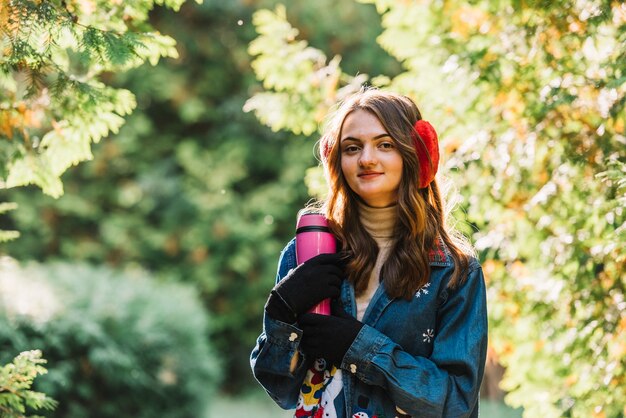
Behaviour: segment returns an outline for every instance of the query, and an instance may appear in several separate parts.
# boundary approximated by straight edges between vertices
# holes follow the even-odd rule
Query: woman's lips
[[[372,179],[377,177],[383,174],[382,172],[365,172],[358,174],[358,177],[362,179]]]

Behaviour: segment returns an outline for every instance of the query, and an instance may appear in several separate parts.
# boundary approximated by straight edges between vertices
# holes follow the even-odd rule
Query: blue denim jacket
[[[463,284],[453,289],[447,287],[453,268],[452,259],[444,245],[439,255],[431,256],[431,275],[429,283],[417,292],[411,300],[389,298],[382,285],[376,291],[363,317],[364,325],[345,355],[341,365],[343,388],[342,396],[336,398],[335,407],[338,417],[350,418],[355,417],[382,418],[397,417],[477,417],[479,390],[483,375],[487,348],[487,324],[486,291],[481,267],[474,258],[470,263],[468,276]],[[301,386],[307,371],[307,359],[302,359],[294,371],[290,372],[290,362],[298,347],[302,332],[297,326],[274,320],[265,315],[263,329],[251,354],[251,367],[256,378],[276,403],[284,409],[296,409]],[[291,269],[296,267],[295,240],[291,240],[280,255],[276,281],[281,280]],[[357,315],[354,288],[344,280],[341,295],[342,303],[352,315]]]

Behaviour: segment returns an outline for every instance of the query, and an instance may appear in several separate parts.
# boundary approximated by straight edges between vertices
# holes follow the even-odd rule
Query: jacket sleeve
[[[301,330],[294,325],[281,322],[264,315],[262,331],[251,354],[250,361],[253,374],[257,381],[262,385],[273,400],[283,409],[292,409],[296,407],[301,386],[306,374],[306,368],[301,356],[297,366],[292,372],[291,362],[298,349],[302,334]],[[279,261],[276,283],[287,275],[288,271],[296,266],[294,247],[294,239],[285,248],[281,254]]]
[[[482,270],[477,263],[472,263],[467,279],[455,289],[446,289],[447,297],[439,307],[437,315],[438,328],[435,336],[432,354],[429,358],[410,355],[384,334],[367,324],[363,327],[343,359],[342,368],[353,373],[365,383],[382,387],[397,406],[412,416],[439,418],[468,417],[476,407],[485,364],[487,347],[487,324],[486,291]]]

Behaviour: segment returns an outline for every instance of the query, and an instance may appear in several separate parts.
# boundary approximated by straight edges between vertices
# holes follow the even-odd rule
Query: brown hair
[[[445,206],[435,179],[427,187],[420,189],[418,185],[419,162],[415,150],[412,133],[414,123],[422,117],[414,101],[404,96],[371,88],[365,88],[346,99],[335,112],[325,133],[320,140],[324,170],[330,191],[322,207],[333,231],[342,245],[342,251],[349,255],[348,276],[358,296],[367,288],[369,277],[378,256],[378,246],[360,221],[358,203],[361,199],[349,187],[341,168],[341,154],[339,145],[343,123],[348,114],[358,109],[365,110],[376,116],[393,140],[403,160],[403,172],[398,192],[397,219],[394,234],[395,240],[391,251],[381,270],[381,275],[387,293],[392,297],[403,297],[409,299],[419,289],[427,283],[430,275],[429,252],[437,247],[439,237],[448,249],[454,262],[454,270],[448,286],[453,287],[462,282],[467,270],[472,249],[467,240],[446,225]]]

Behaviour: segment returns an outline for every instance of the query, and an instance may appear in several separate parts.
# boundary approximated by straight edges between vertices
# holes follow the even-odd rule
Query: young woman
[[[295,409],[295,417],[446,417],[477,417],[479,390],[483,375],[487,345],[487,319],[485,285],[481,268],[468,244],[446,225],[443,202],[435,178],[439,160],[437,136],[431,125],[423,120],[416,105],[407,97],[374,89],[364,89],[342,103],[321,140],[320,146],[329,192],[322,209],[341,248],[337,255],[322,254],[298,266],[295,260],[295,239],[287,245],[280,256],[276,283],[266,303],[263,330],[251,355],[251,367],[256,378],[278,405],[285,409]],[[333,298],[333,313],[329,316],[307,313],[310,308],[325,298]]]

